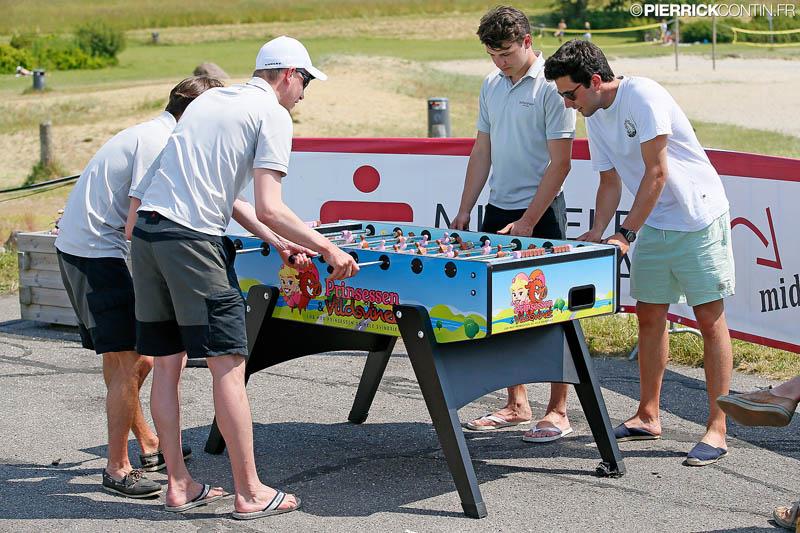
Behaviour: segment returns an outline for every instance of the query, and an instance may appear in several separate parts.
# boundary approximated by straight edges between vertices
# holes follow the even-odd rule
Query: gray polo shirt
[[[544,76],[544,57],[536,50],[537,58],[526,74],[515,84],[498,69],[486,77],[481,88],[477,129],[490,135],[492,168],[489,180],[491,204],[502,209],[525,209],[530,205],[550,160],[547,144],[547,140],[575,138],[575,110],[567,109],[553,82],[548,82]]]
[[[211,235],[224,235],[232,214],[234,202],[252,178],[252,170],[257,167],[287,173],[291,149],[293,127],[289,112],[280,105],[273,90],[265,80],[253,77],[248,83],[208,90],[190,104],[170,138],[160,159],[160,166],[154,169],[148,186],[131,189],[130,194],[143,200],[139,211],[155,211],[172,221],[199,232]]]
[[[128,251],[124,230],[130,203],[128,192],[131,187],[137,187],[161,152],[176,124],[174,117],[166,111],[154,119],[123,130],[104,144],[87,165],[69,196],[63,216],[59,222],[59,234],[55,243],[56,248],[69,254],[87,258],[106,257],[126,258]]]

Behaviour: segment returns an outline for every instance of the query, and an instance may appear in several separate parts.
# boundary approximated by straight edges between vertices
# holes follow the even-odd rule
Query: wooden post
[[[39,129],[40,139],[40,164],[45,167],[50,165],[53,161],[51,134],[51,121],[40,123]]]
[[[717,26],[716,15],[712,15],[712,70],[716,70],[716,58],[715,51],[716,53],[717,31]]]
[[[679,19],[677,16],[674,20],[674,34],[673,38],[675,59],[675,68],[676,72],[679,68],[678,53],[678,46],[680,38]]]

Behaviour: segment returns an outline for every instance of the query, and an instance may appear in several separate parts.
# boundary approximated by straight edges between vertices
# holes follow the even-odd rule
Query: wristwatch
[[[629,244],[634,242],[636,240],[637,236],[636,232],[632,230],[627,229],[621,226],[620,226],[618,232],[627,240]]]

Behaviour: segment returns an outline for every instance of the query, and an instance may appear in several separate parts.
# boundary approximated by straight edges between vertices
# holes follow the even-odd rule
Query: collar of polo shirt
[[[525,74],[518,80],[517,84],[524,80],[527,76],[528,77],[535,79],[544,67],[545,61],[542,52],[538,50],[534,50],[533,53],[536,54],[536,58],[531,66]],[[508,78],[510,82],[510,77],[504,75],[502,71],[498,71],[498,77]]]

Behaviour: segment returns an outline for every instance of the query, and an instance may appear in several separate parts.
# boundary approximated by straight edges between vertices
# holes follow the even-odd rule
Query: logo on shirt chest
[[[629,118],[624,120],[624,125],[626,133],[629,138],[632,138],[636,136],[637,132],[635,123]]]
[[[527,109],[533,108],[535,104],[534,103],[533,101],[520,100],[519,103],[521,106]]]

